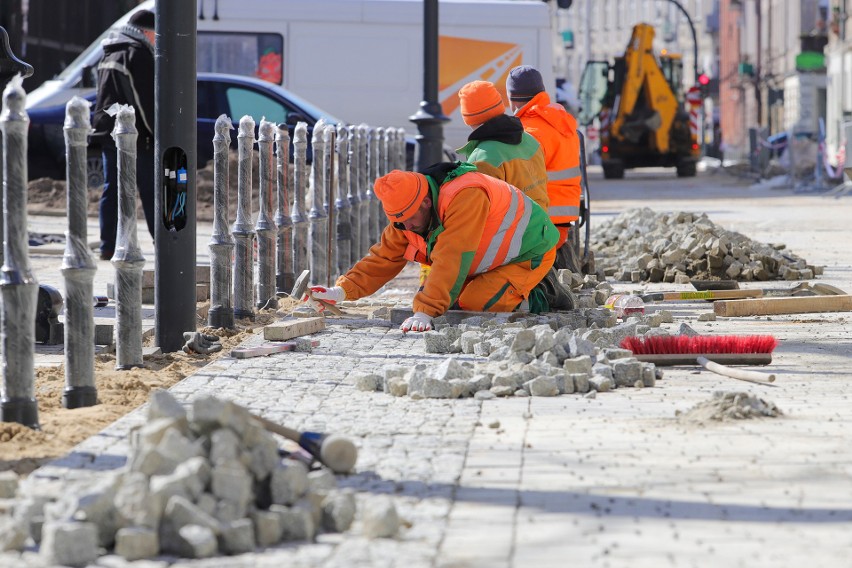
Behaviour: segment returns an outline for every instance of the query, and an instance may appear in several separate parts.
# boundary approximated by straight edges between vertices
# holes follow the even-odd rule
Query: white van
[[[423,96],[423,0],[199,0],[197,70],[255,76],[281,85],[348,122],[401,127],[414,134],[416,127],[408,118],[417,112]],[[444,128],[446,142],[456,148],[464,144],[470,131],[460,118],[457,91],[463,84],[476,79],[490,80],[503,90],[508,71],[516,65],[527,64],[537,67],[555,92],[552,64],[552,40],[548,5],[540,0],[441,0],[439,7],[439,99],[445,114],[452,119]],[[28,108],[63,104],[75,94],[84,95],[93,91],[93,77],[87,77],[101,56],[100,38],[53,80],[47,81],[28,95]],[[154,10],[154,0],[148,0],[138,7]],[[130,12],[112,26],[122,26],[129,18]]]

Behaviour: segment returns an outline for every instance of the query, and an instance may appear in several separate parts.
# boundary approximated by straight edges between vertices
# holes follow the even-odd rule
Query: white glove
[[[334,287],[328,288],[321,286],[312,286],[305,294],[301,301],[305,303],[315,311],[319,313],[323,312],[326,308],[325,303],[334,305],[339,301],[345,300],[345,291],[340,287]]]
[[[333,304],[344,301],[346,297],[346,294],[343,288],[336,286],[329,288],[321,286],[311,286],[309,289],[313,298],[315,299],[322,300],[328,303]]]
[[[422,332],[432,330],[432,317],[422,312],[415,312],[413,316],[406,319],[399,328],[405,333],[409,331]]]

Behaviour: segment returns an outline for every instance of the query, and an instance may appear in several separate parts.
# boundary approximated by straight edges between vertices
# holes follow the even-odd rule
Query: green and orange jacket
[[[580,152],[576,119],[559,104],[551,103],[547,92],[541,92],[515,113],[523,124],[525,131],[534,137],[540,144],[545,156],[545,162],[548,178],[548,193],[550,201],[548,212],[552,221],[557,225],[563,225],[578,219],[580,211],[581,185]]]
[[[548,210],[549,202],[547,191],[547,175],[544,152],[536,139],[524,131],[523,123],[516,117],[502,114],[487,121],[474,130],[469,136],[469,142],[457,151],[466,158],[467,162],[474,164],[480,172],[502,180],[518,188],[544,209]]]
[[[425,237],[405,230],[401,224],[390,224],[384,229],[379,243],[370,248],[370,252],[337,281],[350,300],[368,296],[396,276],[410,260],[431,265],[430,275],[413,299],[413,310],[435,317],[445,313],[456,300],[468,279],[499,266],[530,260],[534,262],[554,247],[560,236],[544,210],[516,188],[500,180],[475,171],[475,165],[461,163],[457,167],[439,185],[433,177],[427,174],[433,206],[432,228]]]

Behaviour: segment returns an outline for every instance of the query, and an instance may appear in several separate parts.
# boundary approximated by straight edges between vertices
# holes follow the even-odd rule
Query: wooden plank
[[[325,327],[325,320],[322,316],[296,320],[280,321],[264,327],[264,339],[270,341],[285,341],[289,339],[322,331]]]
[[[852,295],[839,295],[835,296],[788,297],[717,301],[714,305],[714,313],[718,316],[728,317],[809,313],[840,312],[852,311]]]
[[[650,293],[642,296],[643,301],[697,300],[706,300],[735,299],[759,297],[763,295],[763,290],[753,290],[737,289],[735,290],[715,290],[695,291]]]
[[[300,345],[299,341],[277,342],[272,342],[257,346],[251,347],[241,347],[233,349],[230,354],[233,358],[242,359],[271,355],[270,354],[296,350],[303,351],[309,351],[310,349],[319,345],[319,341],[313,340],[307,345],[302,345],[302,349],[299,349]]]

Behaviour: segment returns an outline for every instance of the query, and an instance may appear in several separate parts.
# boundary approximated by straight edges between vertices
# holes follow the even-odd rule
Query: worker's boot
[[[556,250],[556,257],[553,267],[558,270],[561,269],[566,269],[576,274],[582,274],[582,264],[579,253],[579,241],[575,227],[572,225],[566,242]]]
[[[575,309],[576,301],[572,291],[558,282],[556,268],[551,268],[539,284],[534,288],[541,292],[545,298],[551,311],[557,310],[566,311]]]

